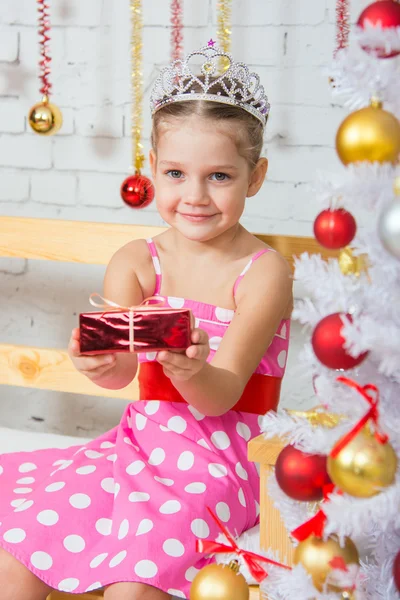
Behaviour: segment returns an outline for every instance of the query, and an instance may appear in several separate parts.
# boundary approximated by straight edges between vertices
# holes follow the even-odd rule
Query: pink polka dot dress
[[[177,597],[188,598],[192,580],[200,569],[215,559],[195,552],[195,538],[214,539],[221,533],[205,508],[210,507],[233,534],[238,535],[257,524],[259,511],[259,478],[256,466],[247,460],[247,441],[260,434],[259,415],[234,409],[219,417],[206,417],[187,403],[160,401],[156,399],[135,401],[127,406],[118,426],[87,444],[66,449],[49,449],[0,455],[0,546],[9,552],[45,583],[57,590],[76,593],[94,590],[116,582],[142,582]],[[191,307],[198,326],[208,332],[211,346],[210,361],[233,317],[234,311],[185,299],[167,297],[166,301],[171,307]],[[271,344],[257,369],[264,376],[282,377],[285,369],[290,323],[286,320],[281,323]],[[157,275],[156,294],[161,290],[161,270],[154,242],[147,240]],[[253,257],[236,282],[235,289],[246,271],[264,250]],[[141,354],[140,362],[155,361],[154,354]]]

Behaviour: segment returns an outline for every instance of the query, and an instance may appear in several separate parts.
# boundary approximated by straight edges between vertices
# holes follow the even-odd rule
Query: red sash
[[[280,391],[282,378],[281,378],[254,373],[250,378],[239,401],[233,406],[232,410],[253,413],[262,415],[271,410],[276,410],[279,402]],[[164,374],[162,366],[157,362],[152,361],[140,363],[138,379],[141,400],[157,400],[173,402],[186,402],[173,385],[169,378]]]

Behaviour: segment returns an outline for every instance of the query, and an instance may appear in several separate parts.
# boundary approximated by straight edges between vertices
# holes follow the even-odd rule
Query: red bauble
[[[359,18],[357,23],[360,27],[365,28],[367,24],[376,25],[380,25],[384,29],[398,27],[400,26],[400,4],[393,0],[378,0],[365,8]],[[384,48],[362,48],[368,52],[375,52],[379,58],[388,58],[399,55],[400,51],[397,50],[387,53]]]
[[[399,551],[396,556],[394,561],[393,568],[393,575],[395,583],[396,586],[398,591],[400,592],[400,551]]]
[[[143,208],[151,203],[154,197],[155,191],[152,182],[147,177],[140,175],[133,175],[135,176],[130,176],[125,179],[121,186],[120,192],[123,200],[126,204],[133,208]]]
[[[345,370],[353,368],[361,363],[368,355],[368,351],[361,354],[356,358],[348,354],[344,347],[345,340],[341,334],[343,326],[342,316],[346,316],[352,322],[351,315],[342,313],[334,313],[322,319],[315,328],[312,337],[312,344],[314,352],[319,361],[328,368]]]
[[[323,246],[330,249],[337,249],[345,247],[351,242],[355,235],[356,231],[356,222],[353,216],[343,208],[334,210],[326,209],[319,214],[315,220],[314,225],[314,235],[318,242]]]
[[[291,445],[287,445],[280,453],[277,459],[275,469],[275,473],[277,481],[280,487],[290,498],[300,501],[318,501],[322,499],[323,495],[323,486],[331,483],[326,467],[327,459],[326,455],[309,454],[305,453]]]

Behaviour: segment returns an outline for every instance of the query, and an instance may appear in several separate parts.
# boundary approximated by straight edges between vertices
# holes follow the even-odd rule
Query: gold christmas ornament
[[[328,455],[327,470],[332,482],[344,492],[356,497],[368,498],[380,493],[381,489],[391,485],[394,481],[397,468],[397,457],[390,442],[380,443],[366,425],[338,454],[335,458]]]
[[[231,37],[232,33],[231,24],[231,0],[220,0],[217,4],[217,16],[218,24],[217,35],[218,45],[224,52],[229,53],[231,49]],[[225,57],[221,57],[220,62],[220,69],[223,74],[229,67],[229,60]]]
[[[358,161],[381,162],[390,162],[394,164],[399,161],[400,147],[400,123],[394,115],[382,108],[382,103],[376,99],[372,99],[371,105],[356,111],[347,116],[338,129],[336,137],[336,150],[341,161],[346,165]]]
[[[62,125],[62,115],[60,109],[54,104],[50,103],[47,96],[43,96],[42,101],[36,104],[30,109],[28,117],[29,121],[29,124],[35,133],[46,136],[53,135],[58,132]]]
[[[192,583],[190,591],[190,600],[249,600],[249,587],[243,575],[239,573],[239,565],[237,561],[233,560],[228,565],[218,564],[211,564],[206,566],[197,574]]]
[[[321,592],[328,575],[333,569],[329,563],[336,557],[341,557],[347,565],[352,563],[359,564],[359,557],[357,549],[355,545],[349,537],[345,537],[345,543],[342,548],[336,535],[329,536],[325,541],[321,538],[312,535],[299,543],[294,552],[294,564],[302,564],[305,569],[311,576],[315,587]],[[328,589],[332,591],[340,591],[336,586],[328,585]]]
[[[338,263],[341,271],[344,275],[351,275],[359,276],[362,272],[366,272],[368,264],[366,255],[361,255],[355,256],[352,251],[351,247],[347,246],[340,251],[338,259]]]

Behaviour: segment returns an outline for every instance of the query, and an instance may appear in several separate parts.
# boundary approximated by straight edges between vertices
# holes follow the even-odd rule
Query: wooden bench
[[[161,232],[162,228],[142,226],[12,217],[0,217],[0,256],[49,261],[59,261],[86,264],[106,265],[115,251],[130,240],[152,237]],[[104,391],[75,370],[65,350],[7,344],[0,344],[0,384],[99,396],[104,396]],[[249,460],[260,463],[261,492],[260,496],[260,547],[264,549],[270,548],[278,553],[280,560],[292,564],[292,547],[278,511],[274,507],[267,493],[267,480],[282,446],[279,440],[267,441],[260,435],[249,442],[248,451]],[[325,258],[337,255],[321,248],[314,238],[277,235],[257,235],[257,237],[281,253],[293,266],[293,257],[305,252],[322,254]],[[138,386],[136,379],[123,390],[107,390],[107,396],[131,400],[138,398]],[[101,590],[74,596],[79,600],[91,600],[102,597]],[[65,600],[72,595],[54,591],[47,600]],[[260,594],[257,586],[251,586],[250,595],[251,600],[258,600]]]

